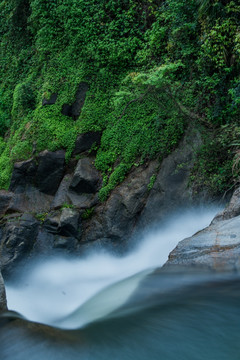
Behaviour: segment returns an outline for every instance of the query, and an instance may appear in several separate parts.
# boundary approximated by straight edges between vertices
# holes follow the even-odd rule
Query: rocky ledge
[[[174,250],[170,253],[168,261],[165,266],[174,266],[191,268],[195,267],[208,269],[219,272],[224,271],[239,272],[240,268],[240,187],[234,193],[230,202],[226,209],[222,212],[216,215],[211,224],[206,228],[192,236],[181,241]]]

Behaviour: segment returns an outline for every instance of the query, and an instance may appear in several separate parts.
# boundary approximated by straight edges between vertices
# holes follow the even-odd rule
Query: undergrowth
[[[240,49],[239,24],[239,6],[237,1],[217,1],[171,0],[161,2],[154,0],[124,0],[120,2],[111,0],[64,0],[60,2],[56,0],[0,0],[0,43],[0,188],[8,188],[14,162],[30,158],[34,151],[65,149],[67,162],[71,156],[77,134],[92,131],[102,131],[102,139],[96,155],[95,167],[103,174],[103,185],[99,195],[102,200],[106,199],[110,191],[123,180],[130,169],[138,161],[137,165],[155,157],[163,158],[176,147],[189,122],[200,122],[207,132],[204,145],[199,154],[193,176],[197,184],[206,184],[212,191],[221,192],[233,184],[238,173],[237,166],[232,167],[234,155],[238,149],[239,137],[238,129],[240,94],[239,69]],[[82,112],[76,121],[62,114],[63,104],[73,104],[79,83],[85,81],[89,86]],[[42,101],[55,93],[57,97],[56,104],[43,106]]]

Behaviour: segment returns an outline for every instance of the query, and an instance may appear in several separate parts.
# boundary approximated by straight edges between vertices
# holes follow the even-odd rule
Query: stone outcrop
[[[151,177],[154,173],[158,164],[154,161],[143,167],[135,168],[123,182],[114,190],[109,198],[106,202],[95,209],[95,213],[94,215],[87,224],[85,231],[85,241],[91,241],[98,240],[98,242],[106,243],[107,241],[117,245],[129,238],[133,234],[139,216],[144,208],[147,198],[149,195],[148,185]]]
[[[77,165],[69,188],[78,194],[80,194],[84,193],[89,194],[96,193],[99,188],[100,188],[101,184],[101,177],[99,173],[94,166],[94,162],[93,159],[89,158],[84,158],[79,160]]]
[[[12,176],[9,189],[9,192],[0,192],[0,211],[2,208],[2,216],[4,213],[27,212],[39,212],[44,211],[50,207],[64,174],[65,164],[65,152],[61,150],[60,151],[52,152],[45,150],[39,154],[36,158],[32,158],[26,161],[19,162],[14,165]]]
[[[189,205],[193,202],[194,196],[191,186],[189,186],[189,181],[191,170],[193,166],[195,153],[201,144],[201,138],[199,133],[192,130],[193,129],[188,129],[185,136],[180,143],[177,149],[164,159],[159,167],[157,174],[156,180],[148,197],[142,213],[139,219],[139,225],[145,228],[154,222],[158,223],[164,217],[171,211],[178,207],[185,207]],[[194,201],[204,200],[205,196],[204,192],[198,195],[198,199]]]
[[[1,261],[2,269],[7,269],[10,271],[14,263],[14,266],[18,261],[23,259],[28,254],[29,254],[37,237],[39,225],[39,223],[32,215],[28,214],[24,214],[18,217],[8,219],[3,229],[1,236],[1,244],[0,249]]]
[[[152,225],[154,221],[159,221],[178,206],[191,203],[194,195],[188,185],[189,175],[194,162],[194,154],[201,141],[198,133],[189,129],[176,150],[161,162],[154,160],[137,167],[133,167],[125,180],[114,189],[105,203],[99,201],[98,192],[102,184],[102,179],[101,175],[94,166],[94,157],[86,153],[94,143],[100,142],[99,133],[91,133],[80,135],[76,142],[75,153],[81,156],[79,160],[73,157],[69,163],[65,164],[65,151],[44,151],[34,158],[15,164],[9,191],[0,192],[0,207],[2,218],[0,228],[2,268],[3,274],[9,273],[18,262],[35,254],[47,254],[56,250],[78,253],[91,246],[109,246],[123,250],[128,239],[134,235],[140,229]]]
[[[240,188],[238,188],[233,195],[229,205],[226,209],[215,217],[210,226],[192,236],[180,242],[174,250],[170,253],[168,261],[166,265],[168,266],[172,265],[192,267],[198,267],[207,268],[214,271],[227,271],[240,272],[240,217],[239,213],[240,197]]]
[[[61,150],[55,152],[51,152],[46,150],[39,154],[37,158],[33,158],[26,161],[19,162],[14,165],[12,176],[9,189],[12,192],[17,193],[21,193],[29,191],[36,187],[40,192],[50,195],[54,195],[56,192],[63,176],[65,163],[65,152]]]
[[[0,193],[0,216],[3,216],[6,212],[9,206],[14,194],[11,192],[3,190],[1,190]]]

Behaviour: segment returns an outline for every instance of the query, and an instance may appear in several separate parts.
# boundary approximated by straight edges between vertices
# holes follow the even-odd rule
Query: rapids
[[[18,318],[18,314],[10,313],[4,314],[0,320],[4,324],[0,328],[0,359],[9,360],[24,360],[28,358],[32,360],[73,360],[77,359],[90,360],[147,360],[196,360],[238,360],[240,353],[240,289],[239,276],[231,274],[189,273],[170,273],[158,270],[166,261],[169,253],[179,241],[208,225],[218,209],[193,209],[176,214],[158,228],[142,236],[127,254],[120,257],[105,251],[89,253],[80,259],[59,257],[42,260],[34,259],[14,281],[7,283],[8,308],[19,312],[26,320],[12,321],[11,317]]]
[[[80,259],[68,258],[53,258],[43,261],[34,260],[27,268],[23,276],[15,279],[13,283],[6,284],[7,299],[9,309],[17,311],[29,320],[67,329],[75,329],[95,320],[94,315],[98,319],[115,310],[125,302],[137,287],[140,281],[148,274],[165,263],[171,250],[176,246],[179,241],[191,235],[209,224],[216,212],[216,208],[205,209],[201,207],[176,213],[156,229],[145,233],[131,251],[123,256],[117,256],[104,251],[91,253]],[[90,307],[96,309],[90,311]]]

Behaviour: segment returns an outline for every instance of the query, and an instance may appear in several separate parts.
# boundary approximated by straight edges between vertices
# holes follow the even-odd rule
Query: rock
[[[76,251],[78,246],[78,242],[76,238],[74,237],[67,237],[60,236],[56,237],[53,245],[53,249],[64,250],[64,251],[73,252],[76,256]]]
[[[71,204],[68,197],[69,187],[71,183],[73,176],[72,174],[68,174],[64,176],[60,184],[56,194],[51,205],[51,209],[56,209],[60,208],[65,204]]]
[[[240,271],[240,215],[231,219],[220,221],[210,226],[190,237],[180,242],[174,250],[170,253],[168,261],[166,265],[178,265],[192,267],[192,266],[205,267],[215,271]]]
[[[31,158],[31,159],[24,161],[15,163],[13,171],[9,188],[9,191],[11,191],[15,193],[23,193],[26,189],[26,187],[31,187],[35,186],[35,180],[37,168],[37,163],[35,159]]]
[[[36,185],[40,192],[45,193],[49,195],[54,195],[58,188],[62,179],[64,173],[65,157],[65,151],[61,150],[55,152],[51,152],[46,150],[39,154],[38,159],[38,165],[36,175]]]
[[[217,215],[208,227],[198,232],[194,235],[180,242],[177,246],[170,254],[166,266],[196,267],[207,268],[216,271],[225,271],[240,272],[240,216],[239,212],[240,196],[240,189],[237,189],[234,193],[227,208],[224,211]]]
[[[78,194],[87,193],[87,194],[96,193],[99,188],[100,188],[101,184],[101,178],[100,174],[96,169],[93,164],[93,159],[89,158],[84,158],[79,160],[72,179],[69,189],[74,192]]]
[[[62,236],[69,237],[78,238],[79,236],[79,213],[77,210],[70,208],[65,208],[61,211],[59,211],[54,214],[50,214],[45,221],[43,226],[47,231],[53,234],[57,234]]]
[[[37,236],[36,240],[33,245],[32,251],[31,252],[31,256],[41,257],[44,256],[49,257],[54,247],[55,235],[49,232],[44,228],[43,227],[39,227],[38,235]]]
[[[74,209],[68,208],[64,208],[62,211],[59,224],[60,234],[64,236],[72,236],[77,238],[79,234],[78,232],[79,226],[79,212]]]
[[[44,222],[43,226],[46,231],[52,234],[58,234],[58,230],[60,221],[60,212],[58,211],[59,212],[49,214]]]
[[[100,144],[101,136],[101,132],[87,132],[89,133],[80,134],[77,138],[73,152],[73,154],[74,156],[79,154],[85,151],[90,150],[92,146],[94,143],[98,145]]]
[[[73,175],[72,175],[67,174],[63,179],[61,183],[53,201],[51,205],[51,209],[58,209],[63,207],[67,205],[73,205],[74,207],[75,208],[80,209],[84,209],[89,208],[96,205],[98,202],[98,198],[97,194],[78,194],[75,192],[70,190],[69,187],[72,181],[73,177]]]
[[[214,217],[212,224],[214,224],[219,221],[232,218],[236,216],[240,215],[240,186],[239,188],[235,190],[229,204],[226,209],[225,209]]]
[[[76,94],[76,98],[75,102],[71,105],[67,104],[64,104],[62,108],[62,113],[63,115],[72,117],[75,121],[78,118],[81,112],[81,110],[84,104],[86,96],[86,94],[89,88],[89,85],[85,82],[81,82],[78,87]]]
[[[16,262],[25,258],[29,255],[37,236],[38,232],[39,224],[37,220],[33,216],[29,214],[25,214],[17,218],[13,219],[6,224],[2,229],[1,248],[1,257],[2,269],[3,273],[7,272],[11,272],[12,268]]]
[[[40,257],[44,259],[49,259],[50,255],[56,256],[56,251],[61,253],[64,255],[68,252],[74,253],[75,256],[78,250],[79,242],[77,238],[72,236],[62,236],[58,234],[48,232],[46,228],[40,228],[37,237],[30,255],[32,257]]]
[[[37,158],[38,159],[30,159],[26,161],[19,162],[14,164],[14,168],[10,184],[9,190],[17,194],[32,190],[37,188],[39,191],[49,195],[53,195],[55,194],[62,179],[64,171],[65,159],[65,152],[61,150],[55,152],[51,152],[46,150],[41,152]]]
[[[194,196],[192,189],[189,185],[189,178],[194,162],[196,149],[198,149],[201,144],[201,139],[199,133],[194,130],[189,128],[179,145],[178,148],[163,160],[159,168],[156,179],[148,198],[145,206],[139,218],[139,227],[145,228],[154,223],[159,223],[159,221],[169,213],[174,211],[177,208],[181,206],[185,207],[192,204]],[[198,196],[199,200],[204,198],[204,194],[199,194]]]
[[[47,211],[50,207],[50,203],[51,204],[53,200],[53,196],[45,194],[34,188],[29,187],[31,188],[26,188],[25,192],[14,194],[13,195],[9,205],[7,209],[7,213],[22,212],[28,212],[39,213]]]
[[[36,241],[31,252],[31,257],[38,257],[50,259],[49,258],[51,255],[56,256],[56,251],[62,253],[63,255],[69,252],[76,254],[78,250],[79,243],[77,238],[70,236],[61,236],[61,235],[48,232],[45,228],[40,228]]]
[[[50,105],[54,105],[56,103],[57,97],[58,96],[57,93],[52,93],[49,99],[44,98],[42,101],[42,106]]]
[[[126,179],[115,189],[114,189],[106,203],[98,206],[95,210],[95,214],[89,222],[82,239],[85,241],[95,241],[97,240],[106,243],[107,241],[120,244],[129,238],[135,229],[136,224],[140,214],[143,209],[149,194],[148,186],[151,177],[154,173],[158,164],[156,160],[147,166],[143,166],[133,169]]]
[[[196,150],[201,144],[200,134],[193,129],[189,128],[180,143],[177,149],[160,163],[157,160],[149,162],[148,166],[133,167],[131,171],[123,182],[114,189],[110,195],[108,200],[103,204],[97,204],[94,209],[94,214],[91,219],[83,222],[83,234],[81,240],[81,244],[88,242],[96,241],[105,243],[109,242],[122,244],[133,235],[154,225],[154,223],[159,224],[159,221],[175,210],[180,206],[185,207],[196,202],[195,195],[192,189],[189,185],[189,177],[194,163]],[[147,189],[150,183],[153,175],[157,178],[151,190]],[[203,193],[198,195],[199,202],[203,200],[204,190]]]
[[[13,196],[13,193],[5,190],[0,190],[0,216],[3,216],[6,212],[7,211]]]
[[[4,283],[1,272],[0,270],[0,313],[7,310],[7,304],[5,288]]]

